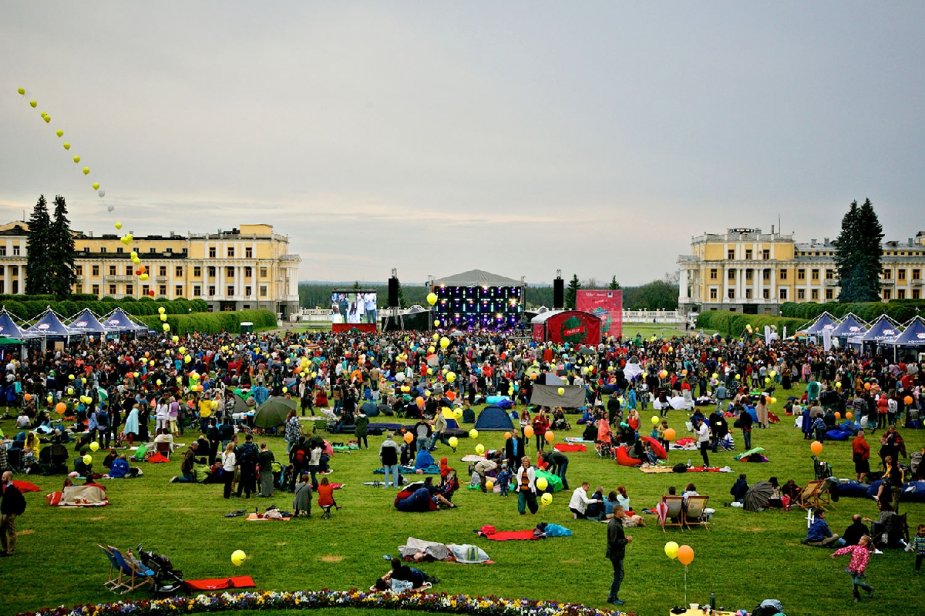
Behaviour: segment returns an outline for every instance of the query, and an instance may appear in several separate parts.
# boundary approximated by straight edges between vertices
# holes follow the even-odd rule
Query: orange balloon
[[[664,430],[664,439],[667,441],[672,441],[676,438],[676,433],[674,429],[672,428],[668,428]]]
[[[914,400],[913,400],[912,396],[905,396],[903,400],[905,405],[908,406],[912,405]]]
[[[512,436],[511,432],[505,432],[504,435],[505,440],[508,440],[512,438]]]
[[[865,383],[864,384],[864,389],[866,390],[870,390],[871,388],[871,383],[867,382]]]
[[[839,412],[835,412],[834,415],[835,419],[837,420],[841,418],[841,413]]]
[[[853,419],[853,414],[850,410],[845,413],[845,417],[850,420]]]
[[[544,437],[548,444],[553,442],[555,438],[555,434],[551,431],[547,431],[544,436]]]
[[[534,431],[532,427],[527,425],[524,429],[524,436],[528,439],[532,438],[534,435]]]
[[[413,435],[410,432],[406,432],[404,436],[404,440],[407,444],[411,444],[414,439]]]
[[[419,396],[418,396],[415,401],[419,409],[423,409],[424,407],[425,402],[423,397]]]
[[[692,563],[695,556],[694,551],[689,545],[683,545],[678,548],[677,557],[680,563],[686,566]]]
[[[33,396],[29,393],[25,393],[24,396],[24,400],[27,402],[31,401],[32,397]]]
[[[823,444],[818,441],[813,441],[811,444],[811,452],[815,455],[820,455],[823,450]]]
[[[445,393],[447,399],[451,401],[454,401],[456,396],[455,392],[451,391]]]
[[[56,405],[55,409],[58,414],[64,414],[67,408],[65,403],[61,402],[60,402]]]

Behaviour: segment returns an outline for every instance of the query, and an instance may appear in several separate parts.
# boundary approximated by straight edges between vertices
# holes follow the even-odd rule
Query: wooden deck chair
[[[683,510],[682,506],[683,500],[681,496],[666,495],[662,497],[662,501],[659,505],[665,505],[664,516],[659,512],[660,523],[664,533],[666,526],[678,527],[683,528]]]
[[[702,526],[709,529],[709,521],[706,519],[704,511],[710,496],[697,495],[699,496],[689,496],[687,500],[687,509],[684,516],[684,523],[686,527],[695,526]]]
[[[154,572],[140,565],[136,565],[132,560],[126,559],[118,548],[109,545],[109,547],[115,562],[121,572],[123,582],[120,595],[135,590],[149,584],[153,584],[154,578]]]
[[[809,508],[826,510],[831,508],[831,500],[830,495],[825,486],[827,480],[814,480],[808,482],[801,492],[799,506],[804,509],[809,509]]]
[[[110,565],[107,582],[104,582],[104,586],[114,592],[118,592],[123,589],[124,585],[122,579],[123,575],[122,570],[116,561],[111,549],[107,546],[99,545],[97,546],[103,551],[107,558]]]

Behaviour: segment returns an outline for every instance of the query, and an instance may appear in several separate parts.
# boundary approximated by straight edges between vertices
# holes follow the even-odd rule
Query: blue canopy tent
[[[99,321],[96,316],[89,308],[85,309],[70,319],[67,325],[70,329],[74,330],[89,336],[100,336],[102,340],[107,330]]]
[[[861,320],[852,313],[848,313],[843,318],[841,322],[832,331],[832,337],[839,340],[840,345],[844,345],[849,337],[863,336],[868,330],[868,326]]]
[[[22,328],[17,325],[11,314],[4,308],[0,309],[0,337],[21,340],[25,339],[27,336]]]
[[[24,334],[42,338],[43,348],[49,338],[62,338],[69,343],[71,337],[83,335],[83,333],[76,330],[73,330],[66,326],[58,315],[49,307],[35,320],[34,324],[27,328],[24,332]]]
[[[918,315],[905,324],[903,332],[890,341],[889,344],[892,344],[894,349],[894,360],[895,362],[897,349],[901,347],[919,350],[925,350],[925,319]]]
[[[873,322],[867,332],[860,336],[852,337],[848,339],[849,344],[864,346],[874,346],[893,339],[899,335],[901,331],[900,327],[893,319],[886,315],[882,315]]]
[[[807,335],[815,339],[822,337],[824,332],[827,330],[831,332],[833,330],[838,326],[839,322],[834,316],[827,312],[823,312],[811,325],[802,330]]]
[[[128,314],[122,309],[117,307],[107,315],[102,318],[101,322],[108,332],[120,334],[125,333],[137,334],[149,331],[146,326],[134,322]]]

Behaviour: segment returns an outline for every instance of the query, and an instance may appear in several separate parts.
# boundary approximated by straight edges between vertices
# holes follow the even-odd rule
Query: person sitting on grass
[[[318,493],[318,504],[324,512],[321,518],[326,519],[330,518],[330,510],[333,507],[340,511],[341,507],[335,501],[333,496],[334,486],[329,481],[327,477],[323,477],[320,482],[317,489]]]
[[[845,540],[832,532],[825,519],[826,514],[825,511],[820,509],[815,514],[815,520],[810,526],[805,537],[802,541],[803,544],[817,547],[841,547],[845,545]]]
[[[196,483],[195,467],[196,457],[198,451],[199,445],[198,441],[194,441],[184,453],[180,469],[180,475],[173,477],[170,482]]]
[[[742,473],[738,478],[730,490],[730,494],[733,498],[733,502],[742,503],[744,502],[745,495],[749,488],[746,478],[746,474]]]
[[[312,487],[310,473],[305,473],[301,475],[300,482],[296,484],[293,502],[294,517],[299,517],[304,514],[307,517],[311,517],[311,509]],[[322,481],[328,481],[325,477]]]

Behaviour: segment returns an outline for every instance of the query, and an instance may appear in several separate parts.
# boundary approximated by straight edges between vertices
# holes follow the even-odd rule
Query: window
[[[731,268],[727,270],[727,278],[730,280],[735,280],[736,276],[736,270],[733,268]]]
[[[762,275],[763,281],[768,282],[770,281],[771,277],[771,270],[769,269],[765,269],[763,270],[762,271]]]
[[[210,297],[214,297],[216,293],[215,291],[216,289],[214,285],[210,285],[208,289],[208,293]]]
[[[211,246],[208,250],[209,259],[210,258],[215,258],[216,256],[216,248]]]
[[[779,290],[779,294],[780,300],[787,300],[788,296],[788,289],[784,288],[780,288]]]
[[[826,268],[828,269],[825,269],[825,279],[828,280],[833,280],[834,278],[834,270],[830,269]]]
[[[817,268],[813,268],[811,271],[811,279],[815,281],[819,280],[820,272],[821,271]]]
[[[780,280],[787,280],[788,276],[788,271],[785,269],[781,269],[779,275]]]
[[[83,266],[81,265],[76,265],[75,268],[75,275],[80,276],[84,275],[83,274]]]
[[[208,269],[208,277],[213,278],[216,276],[216,267],[214,266],[209,266]]]
[[[897,270],[897,279],[901,281],[907,280],[906,279],[906,269],[902,268],[904,269],[901,269]]]
[[[100,295],[100,285],[96,284],[95,284],[91,286],[92,292],[92,294],[96,295]]]
[[[228,285],[227,287],[227,291],[226,296],[230,297],[235,295],[235,289],[233,285]]]
[[[166,277],[167,273],[167,267],[162,265],[163,266],[159,266],[159,277]]]
[[[833,300],[833,289],[826,289],[825,292],[825,296],[826,300],[830,301]]]
[[[814,301],[818,301],[819,297],[819,293],[818,289],[812,289],[811,292],[811,300]]]
[[[763,289],[762,291],[762,295],[763,299],[768,300],[770,299],[770,290],[768,289]]]
[[[245,297],[250,297],[252,294],[252,287],[250,286],[246,286],[245,289],[245,294],[244,292]]]
[[[156,249],[155,247],[151,247],[150,249],[149,247],[149,254],[156,254]]]
[[[898,300],[902,300],[906,299],[906,290],[904,289],[897,289],[897,298]]]
[[[268,290],[266,285],[260,285],[260,296],[263,297],[267,297],[268,294]]]
[[[734,260],[735,258],[735,250],[733,249],[728,249],[727,254],[728,261],[729,260]]]
[[[15,276],[18,275],[19,271],[19,266],[14,265],[12,266],[11,267],[11,274]]]
[[[805,300],[805,290],[803,289],[797,289],[797,299],[800,300]]]
[[[173,253],[173,249],[172,247],[168,247],[166,248],[165,249],[165,253],[171,254]]]
[[[727,295],[728,299],[733,300],[735,297],[735,290],[733,289],[728,289],[727,291]]]
[[[253,248],[251,247],[246,247],[245,250],[245,257],[248,258],[253,258]]]
[[[99,276],[100,272],[100,269],[98,265],[93,265],[91,270],[92,276]]]
[[[235,251],[234,247],[228,247],[227,250],[227,257],[232,258],[235,256]]]
[[[891,295],[891,289],[884,289],[882,292],[884,300],[888,300],[892,299]]]
[[[711,300],[715,300],[718,299],[718,289],[714,287],[711,287],[709,291],[709,296]]]
[[[745,252],[745,259],[748,260],[752,260],[753,256],[753,251],[750,249],[746,249]]]
[[[0,256],[6,256],[6,246],[0,246]]]
[[[126,287],[126,295],[133,295],[134,291],[134,289],[133,284],[127,284]]]
[[[13,282],[12,280],[12,293],[14,294],[18,294],[19,292],[19,282],[18,280],[14,280]]]
[[[175,269],[175,276],[179,278],[183,276],[183,267],[181,266],[176,266]]]
[[[260,278],[266,278],[267,276],[267,271],[268,271],[266,267],[260,267],[259,274]]]
[[[167,294],[167,286],[162,284],[163,285],[159,285],[158,294],[164,298]]]
[[[753,298],[753,291],[750,287],[745,290],[745,298],[749,300]]]
[[[201,266],[194,266],[193,271],[193,277],[196,278],[200,278],[202,275],[202,270]]]
[[[225,276],[228,278],[234,278],[235,274],[235,268],[231,266],[227,266],[225,269]]]
[[[12,248],[12,255],[15,256],[20,256],[20,246],[16,245],[15,244]]]
[[[748,282],[749,281],[753,280],[753,271],[755,270],[750,269],[746,269],[745,272],[745,278]]]
[[[883,272],[883,278],[886,280],[891,280],[892,278],[892,271],[888,269],[884,269]]]
[[[797,269],[797,279],[800,280],[805,280],[806,276],[806,272],[805,269],[799,268],[801,269]]]
[[[199,285],[194,285],[193,288],[193,296],[196,297],[201,297],[201,286]]]
[[[762,252],[762,259],[765,260],[770,260],[770,250],[768,249],[763,249]]]
[[[125,267],[125,274],[126,276],[130,276],[133,274],[133,270],[131,265]]]
[[[181,285],[176,285],[175,288],[175,297],[182,297],[184,293],[183,292],[183,286]]]
[[[253,268],[247,265],[244,269],[244,276],[249,279],[252,275]]]
[[[912,280],[920,280],[921,278],[921,270],[919,269],[912,269]]]
[[[117,292],[115,284],[110,284],[109,287],[109,295],[111,296],[115,296]]]
[[[149,285],[145,284],[146,285],[142,285],[142,295],[145,296],[149,296],[150,289]]]
[[[108,270],[110,276],[115,276],[116,274],[116,266],[114,265],[110,265]]]
[[[912,292],[912,299],[916,300],[921,299],[920,294],[920,289],[913,289]]]
[[[118,254],[124,254],[124,249],[121,247],[117,247],[116,252]]]
[[[103,254],[107,253],[107,247],[104,246],[100,248],[100,253]]]

